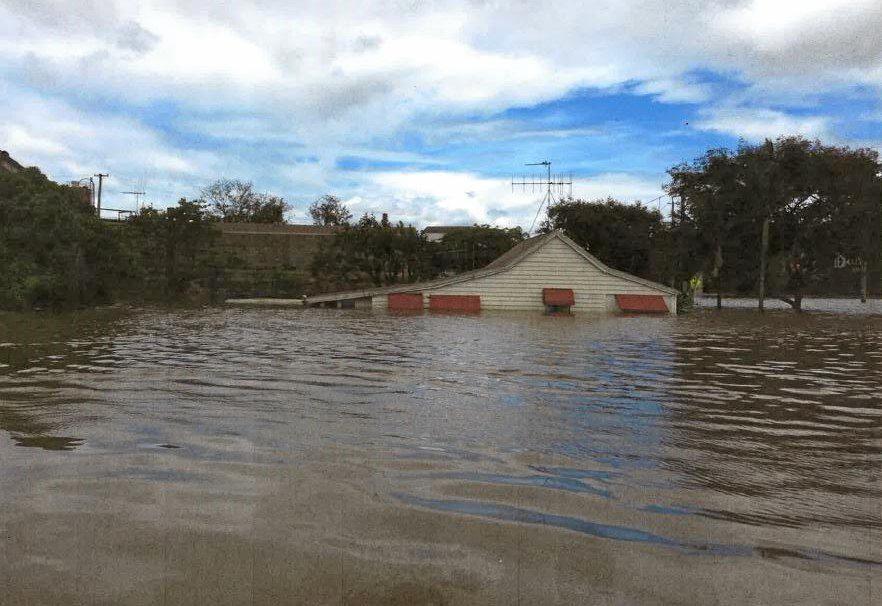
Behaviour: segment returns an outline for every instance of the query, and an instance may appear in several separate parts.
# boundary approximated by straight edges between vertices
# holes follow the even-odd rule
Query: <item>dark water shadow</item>
[[[498,474],[467,472],[449,472],[445,473],[430,474],[424,477],[435,479],[461,480],[469,482],[533,487],[560,490],[571,492],[597,495],[608,499],[614,496],[607,490],[594,487],[575,479],[542,475],[517,476]]]
[[[595,537],[628,542],[636,542],[670,548],[692,555],[758,557],[766,559],[792,559],[829,562],[865,568],[882,569],[882,562],[838,555],[818,550],[805,550],[770,547],[683,541],[628,527],[597,523],[573,517],[550,514],[498,504],[459,500],[427,499],[399,493],[391,495],[407,504],[437,511],[457,513],[510,522],[556,527]]]
[[[16,411],[5,408],[4,403],[0,400],[0,430],[7,432],[17,446],[39,448],[50,451],[71,451],[83,444],[83,440],[75,437],[51,435],[53,431],[60,429],[57,424],[49,423],[39,420],[36,415],[21,411]]]
[[[77,447],[83,444],[83,440],[78,438],[59,436],[49,436],[41,435],[21,436],[13,435],[12,438],[17,446],[39,448],[49,451],[73,451]]]

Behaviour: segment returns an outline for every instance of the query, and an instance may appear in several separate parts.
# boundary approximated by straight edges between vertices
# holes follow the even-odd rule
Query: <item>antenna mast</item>
[[[540,201],[537,211],[527,235],[531,235],[543,207],[552,203],[555,199],[555,193],[562,194],[567,190],[569,197],[572,197],[572,175],[552,174],[550,161],[544,161],[524,164],[528,166],[545,166],[545,174],[531,175],[523,175],[518,179],[512,178],[512,191],[519,186],[525,192],[528,186],[532,191],[544,189],[544,194]]]

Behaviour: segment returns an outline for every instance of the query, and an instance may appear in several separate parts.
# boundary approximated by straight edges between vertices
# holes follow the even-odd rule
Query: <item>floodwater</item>
[[[396,316],[360,311],[274,309],[107,310],[61,316],[0,314],[0,604],[879,604],[882,593],[882,317],[706,310],[679,317],[555,317],[485,313],[480,316]]]
[[[842,314],[873,315],[882,315],[882,298],[870,298],[862,303],[859,298],[806,297],[802,302],[803,311]],[[749,309],[756,310],[758,306],[758,299],[750,297],[733,297],[722,299],[722,307],[730,309]],[[788,304],[776,298],[765,298],[764,307],[769,310],[792,310]],[[700,307],[711,308],[716,307],[716,297],[712,294],[707,294],[703,296],[695,296],[695,304]]]

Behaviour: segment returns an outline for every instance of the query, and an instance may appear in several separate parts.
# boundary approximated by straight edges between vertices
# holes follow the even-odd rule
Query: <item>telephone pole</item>
[[[97,204],[97,214],[100,220],[101,214],[101,205],[102,193],[103,179],[109,177],[109,174],[99,173],[93,176],[98,177]]]
[[[146,195],[146,192],[142,191],[126,191],[120,193],[134,195],[135,199],[135,209],[136,213],[141,211],[141,196]]]

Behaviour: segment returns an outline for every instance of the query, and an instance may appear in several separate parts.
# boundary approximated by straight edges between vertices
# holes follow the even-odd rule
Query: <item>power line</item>
[[[146,191],[125,191],[120,193],[134,195],[135,199],[135,211],[140,213],[141,206],[140,201],[141,203],[141,196],[146,195]]]

